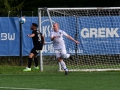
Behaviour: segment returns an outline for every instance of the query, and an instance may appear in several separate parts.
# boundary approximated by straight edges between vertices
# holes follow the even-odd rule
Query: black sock
[[[36,68],[38,65],[38,59],[36,58],[34,58],[35,66]]]
[[[29,58],[28,61],[28,68],[30,68],[32,63],[32,58]]]

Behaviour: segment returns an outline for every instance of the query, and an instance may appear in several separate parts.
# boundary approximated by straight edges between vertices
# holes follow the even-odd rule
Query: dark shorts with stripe
[[[37,55],[38,54],[41,49],[42,51],[43,45],[42,43],[41,45],[35,46],[33,47],[30,53],[34,53],[32,54]]]

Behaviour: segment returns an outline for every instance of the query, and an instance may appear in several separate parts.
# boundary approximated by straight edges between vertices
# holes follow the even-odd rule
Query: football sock
[[[38,65],[38,59],[36,58],[34,58],[35,66],[36,68]]]
[[[32,58],[29,58],[28,61],[28,68],[30,68],[32,63]]]
[[[62,60],[60,63],[62,67],[65,71],[69,71],[68,70],[64,61]]]

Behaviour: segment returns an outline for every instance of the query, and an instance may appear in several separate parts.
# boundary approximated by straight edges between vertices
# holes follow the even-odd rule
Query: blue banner
[[[20,54],[20,29],[19,18],[17,17],[0,17],[0,56],[19,56]],[[36,17],[26,17],[26,21],[25,24],[22,24],[22,35],[23,33],[22,38],[22,52],[23,56],[27,56],[28,55],[30,51],[33,46],[32,41],[32,39],[27,37],[27,34],[31,34],[31,32],[30,27],[32,22],[38,23],[38,18]]]
[[[60,25],[60,29],[65,31],[66,33],[74,38],[76,38],[76,34],[77,36],[77,40],[80,42],[77,47],[77,53],[80,55],[100,55],[115,54],[119,54],[120,52],[120,46],[119,48],[120,42],[120,38],[119,40],[120,34],[120,17],[118,16],[99,16],[101,17],[96,16],[86,17],[88,16],[77,17],[73,17],[69,16],[71,17],[52,17],[52,22],[58,22]],[[19,56],[20,50],[20,31],[19,18],[17,17],[0,17],[0,56]],[[32,21],[38,24],[38,17],[26,17],[26,20],[25,24],[22,24],[22,30],[23,34],[22,39],[23,40],[22,45],[23,48],[22,51],[23,56],[28,56],[29,53],[33,46],[31,38],[27,37],[27,34],[31,34],[32,31],[30,29]],[[41,27],[41,31],[43,34],[45,38],[46,43],[47,42],[43,49],[43,55],[53,55],[54,53],[53,47],[52,43],[50,39],[50,32],[52,29],[51,25],[49,21],[48,17],[42,17]],[[70,53],[75,53],[76,45],[74,42],[66,38],[65,37],[65,41],[67,52]]]
[[[120,17],[118,16],[104,16],[102,17],[83,17],[79,18],[79,33],[80,37],[79,41],[81,41],[81,44],[79,46],[83,51],[82,55],[83,54],[92,55],[96,54],[99,55],[116,54],[119,54],[120,52],[120,46],[119,48],[120,42],[119,38],[120,36]]]
[[[19,33],[18,20],[17,18],[9,18],[3,17],[1,18],[0,19],[0,56],[10,56],[15,55],[13,56],[19,55],[19,35],[20,37]]]
[[[120,17],[118,16],[100,16],[102,17],[94,16],[89,17],[87,16],[81,17],[52,17],[52,21],[54,22],[58,22],[60,25],[60,29],[64,30],[67,33],[74,38],[76,37],[76,31],[77,33],[77,39],[80,43],[77,47],[77,53],[81,55],[98,55],[115,54],[119,54],[120,52],[120,48],[119,46],[120,42],[119,38],[120,32],[119,27],[120,29]],[[49,42],[50,40],[47,40],[48,39],[49,39],[49,31],[52,30],[50,26],[49,19],[47,18],[42,18],[42,32],[46,34],[43,35],[45,35],[47,41]],[[75,53],[76,45],[75,43],[65,38],[66,48],[68,53]],[[47,44],[46,46],[45,44],[45,48],[43,52],[43,53],[48,54],[52,54],[54,53],[51,48],[52,48],[52,44]]]

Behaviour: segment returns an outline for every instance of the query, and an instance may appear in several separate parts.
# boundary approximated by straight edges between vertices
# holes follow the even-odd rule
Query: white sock
[[[68,70],[64,61],[62,60],[60,63],[62,67],[65,71],[69,71]]]

